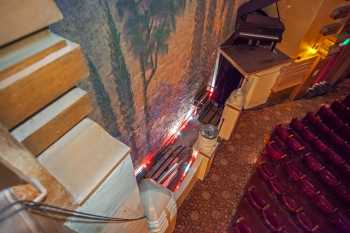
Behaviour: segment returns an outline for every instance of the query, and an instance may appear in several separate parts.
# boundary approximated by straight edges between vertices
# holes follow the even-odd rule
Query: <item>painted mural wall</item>
[[[132,155],[135,165],[139,164],[144,156],[151,150],[158,147],[174,125],[190,109],[194,96],[199,89],[206,85],[212,74],[216,57],[216,50],[219,44],[233,31],[235,6],[234,0],[73,0],[55,0],[64,15],[64,20],[52,26],[51,30],[81,45],[90,69],[90,77],[79,85],[84,89],[90,91],[94,107],[90,117],[106,128],[110,134],[132,147]]]

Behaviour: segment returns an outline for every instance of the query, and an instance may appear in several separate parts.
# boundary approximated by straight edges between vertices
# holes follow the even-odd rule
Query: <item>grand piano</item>
[[[235,32],[230,39],[231,44],[248,44],[254,46],[264,46],[269,47],[272,51],[275,47],[276,43],[281,41],[283,33],[285,30],[284,24],[281,22],[279,14],[278,5],[278,0],[250,0],[238,8],[237,15],[236,24],[235,28]],[[277,13],[277,17],[271,16],[266,13],[263,9],[273,4],[275,5],[275,9]]]

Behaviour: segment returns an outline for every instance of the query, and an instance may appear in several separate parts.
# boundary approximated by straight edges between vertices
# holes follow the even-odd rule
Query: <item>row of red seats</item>
[[[350,176],[350,165],[344,160],[342,156],[341,156],[332,149],[329,147],[322,141],[310,130],[299,120],[295,119],[293,119],[290,124],[290,127],[294,130],[300,135],[303,140],[311,145],[313,149],[325,158],[325,160],[330,162],[335,166],[340,169],[343,174],[347,177],[349,178]]]
[[[350,232],[350,223],[348,218],[332,204],[332,202],[318,189],[316,187],[312,180],[303,173],[296,163],[288,163],[287,168],[287,172],[291,179],[295,181],[298,185],[301,191],[311,202],[314,205],[323,213],[327,216],[327,220],[329,220],[338,229],[342,232],[346,232],[346,233]]]
[[[318,112],[317,114],[326,125],[333,130],[346,141],[349,142],[350,142],[350,127],[341,119],[333,112],[331,108],[324,106],[322,106]]]
[[[318,175],[323,182],[329,187],[331,188],[333,192],[342,199],[345,203],[350,204],[350,193],[347,189],[345,185],[331,171],[321,164],[321,162],[317,159],[313,153],[306,149],[306,145],[304,145],[302,141],[299,141],[291,132],[289,138],[293,138],[297,143],[301,149],[298,149],[296,153],[298,153],[306,163],[309,169]],[[282,132],[287,133],[288,129],[278,125],[277,133]],[[292,145],[287,144],[290,149],[293,149]]]
[[[339,101],[334,101],[330,106],[332,110],[336,113],[338,117],[342,119],[343,121],[349,125],[350,125],[350,107],[347,106],[343,103]]]
[[[330,217],[331,222],[335,224],[338,228],[344,232],[350,232],[350,227],[349,220],[334,207],[324,194],[321,193],[315,186],[310,178],[306,176],[299,167],[297,162],[294,160],[286,163],[286,170],[291,180],[295,181],[299,184],[300,188],[305,195],[312,200],[313,204],[319,208],[324,214],[332,214]],[[331,187],[334,188],[336,193],[348,203],[350,199],[350,194],[344,185],[327,169],[307,150],[305,145],[300,141],[286,128],[278,125],[275,129],[275,133],[284,141],[291,151],[298,153],[310,166],[314,171],[317,171],[320,176],[321,180]],[[280,151],[284,150],[282,147]]]
[[[302,205],[295,199],[290,195],[290,191],[280,180],[271,166],[266,163],[262,163],[258,169],[260,174],[264,180],[268,183],[272,190],[272,191],[278,198],[282,204],[291,214],[295,216],[295,220],[299,225],[302,229],[308,232],[321,232],[319,225],[314,223],[314,222],[310,217],[310,215],[306,213]],[[263,203],[265,202],[260,200],[259,203]]]
[[[311,125],[318,133],[321,137],[325,138],[325,140],[329,141],[329,144],[348,159],[349,159],[350,155],[350,145],[341,137],[323,123],[319,117],[312,113],[308,113],[304,118],[303,121],[307,124]]]
[[[260,190],[256,182],[251,183],[245,194],[245,198],[258,214],[251,219],[247,211],[243,217],[237,213],[238,217],[233,225],[233,233],[253,233],[254,225],[255,218],[259,216],[264,225],[259,225],[263,231],[278,232],[287,232],[295,230],[305,232],[339,232],[350,233],[350,220],[347,211],[350,204],[350,193],[345,185],[350,175],[350,95],[342,101],[335,101],[328,107],[322,106],[316,114],[308,113],[303,120],[293,119],[288,128],[280,126],[275,127],[271,140],[266,146],[263,153],[263,160],[269,159],[270,163],[264,162],[258,166],[258,171],[261,177],[270,189],[275,198],[269,199],[265,191]],[[339,196],[344,202],[343,206],[330,195]],[[281,207],[276,208],[276,204],[284,208],[287,212],[280,213]],[[288,182],[294,182],[296,186],[288,186]],[[296,225],[289,225],[291,218]],[[292,196],[292,192],[298,197]],[[314,212],[317,208],[319,212]]]
[[[274,232],[284,232],[285,227],[282,223],[282,221],[275,212],[271,209],[269,204],[265,197],[262,196],[256,188],[257,187],[251,186],[248,190],[246,195],[249,202],[256,210],[260,211],[262,217],[264,222],[268,227],[268,228]]]

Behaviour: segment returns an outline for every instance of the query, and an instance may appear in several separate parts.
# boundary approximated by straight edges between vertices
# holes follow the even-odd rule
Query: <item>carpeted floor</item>
[[[190,194],[180,208],[178,212],[176,229],[174,233],[221,233],[228,232],[229,226],[239,203],[245,184],[254,170],[255,162],[264,145],[264,141],[269,137],[271,129],[276,125],[280,123],[286,123],[295,117],[302,117],[307,112],[317,110],[323,103],[331,103],[334,99],[339,99],[350,93],[350,80],[348,79],[342,83],[333,91],[324,96],[290,102],[254,110],[247,111],[242,114],[235,131],[230,140],[222,143],[216,154],[211,170],[205,180],[196,184]]]

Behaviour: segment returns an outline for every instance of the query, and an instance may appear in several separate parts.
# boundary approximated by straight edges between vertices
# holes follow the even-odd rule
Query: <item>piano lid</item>
[[[248,14],[266,7],[272,4],[277,2],[279,0],[251,0],[245,3],[241,6],[239,8],[237,13],[238,17],[240,17],[244,15]]]

